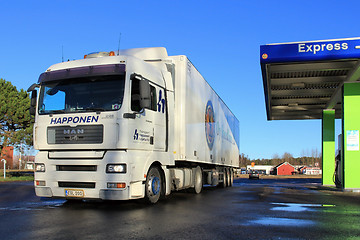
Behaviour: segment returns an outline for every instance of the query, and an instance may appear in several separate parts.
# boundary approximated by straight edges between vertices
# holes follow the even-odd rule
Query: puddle
[[[275,226],[296,227],[305,227],[316,224],[316,222],[311,220],[303,219],[286,218],[268,217],[263,217],[252,220],[250,220],[248,224],[253,224],[269,226]],[[332,208],[336,205],[326,204],[313,204],[291,203],[270,203],[275,206],[270,210],[277,211],[282,211],[295,213],[297,212],[314,211],[318,211],[324,208]]]
[[[17,205],[6,207],[0,207],[0,211],[21,211],[38,210],[42,210],[52,208],[56,208],[62,206],[65,201],[66,200],[44,200],[46,201],[34,202],[28,202],[20,206],[21,205]]]
[[[266,218],[261,218],[259,219],[250,221],[250,224],[255,224],[271,226],[280,226],[299,227],[303,227],[315,224],[315,222],[310,220],[297,219],[285,218],[277,218],[267,217],[269,218],[264,217]]]
[[[280,205],[276,207],[274,207],[270,210],[276,211],[280,211],[297,212],[312,211],[316,211],[320,208],[325,207],[335,207],[335,205],[323,204],[308,204],[290,203],[271,203],[274,205]]]

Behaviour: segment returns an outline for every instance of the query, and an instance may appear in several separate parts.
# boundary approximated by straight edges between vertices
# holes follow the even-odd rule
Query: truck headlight
[[[35,163],[35,171],[38,172],[45,172],[45,164],[41,163]]]
[[[126,164],[108,164],[106,168],[106,173],[126,173]]]

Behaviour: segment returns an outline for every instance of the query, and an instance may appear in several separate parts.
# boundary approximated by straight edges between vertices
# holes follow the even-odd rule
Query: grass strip
[[[34,181],[34,177],[32,176],[25,176],[13,177],[9,176],[11,177],[6,176],[6,178],[4,178],[2,177],[4,176],[0,177],[0,182],[6,182],[21,181]]]

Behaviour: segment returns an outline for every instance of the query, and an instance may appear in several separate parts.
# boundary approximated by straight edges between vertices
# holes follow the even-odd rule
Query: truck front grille
[[[57,171],[97,171],[97,166],[95,165],[57,165],[56,168]]]
[[[95,188],[95,183],[91,182],[58,182],[58,186],[60,187],[73,188]]]
[[[98,144],[103,142],[103,125],[79,125],[75,127],[66,126],[62,126],[48,127],[47,130],[47,140],[48,144]]]

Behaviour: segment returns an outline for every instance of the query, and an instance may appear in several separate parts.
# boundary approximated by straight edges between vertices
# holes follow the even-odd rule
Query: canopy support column
[[[341,176],[342,186],[344,190],[360,190],[360,148],[359,143],[360,121],[360,82],[354,82],[352,83],[344,83],[343,90],[343,102],[342,133],[343,138],[342,155],[343,162],[341,163],[343,169],[340,173]]]
[[[329,110],[323,110],[322,121],[322,185],[330,186],[334,186],[333,178],[335,169],[335,110],[331,109]]]

